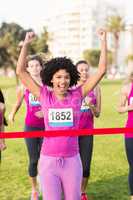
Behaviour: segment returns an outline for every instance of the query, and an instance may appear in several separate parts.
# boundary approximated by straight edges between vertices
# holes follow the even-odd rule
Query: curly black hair
[[[66,70],[70,75],[70,87],[77,84],[77,82],[79,79],[80,78],[79,73],[76,68],[76,67],[73,63],[71,59],[64,57],[57,57],[55,58],[54,58],[45,63],[45,67],[42,70],[40,76],[41,74],[41,78],[44,85],[45,84],[51,87],[53,87],[53,84],[51,82],[52,79],[54,74],[58,71],[62,69]]]

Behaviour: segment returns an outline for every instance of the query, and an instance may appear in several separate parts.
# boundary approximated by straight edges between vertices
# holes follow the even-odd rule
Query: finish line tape
[[[77,136],[94,135],[108,135],[117,134],[128,133],[133,134],[133,128],[96,128],[94,129],[87,129],[69,130],[63,130],[45,131],[41,131],[23,132],[1,132],[0,134],[0,138],[26,138],[43,137],[49,137],[66,136]]]

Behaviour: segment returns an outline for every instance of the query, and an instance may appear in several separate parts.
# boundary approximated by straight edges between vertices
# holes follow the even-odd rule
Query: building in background
[[[51,39],[49,43],[49,45],[50,49],[53,54],[54,58],[56,56],[64,56],[71,57],[75,62],[80,59],[82,58],[82,54],[84,50],[89,49],[99,48],[99,40],[96,33],[97,33],[98,28],[103,27],[107,18],[107,16],[112,15],[116,12],[116,11],[113,6],[107,3],[106,1],[102,0],[95,0],[91,1],[85,0],[76,0],[71,9],[62,11],[60,14],[50,18],[45,21],[45,23],[48,29],[48,31],[51,35]],[[111,36],[108,37],[109,45],[109,49],[113,49],[113,45],[112,38]],[[123,13],[124,8],[123,7],[119,8],[119,13]],[[123,60],[119,58],[119,63],[123,62]],[[124,37],[123,35],[122,38]]]

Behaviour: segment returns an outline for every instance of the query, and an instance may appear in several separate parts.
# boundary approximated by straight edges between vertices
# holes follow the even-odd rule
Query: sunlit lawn
[[[94,149],[91,172],[90,180],[88,186],[88,195],[90,196],[89,200],[128,200],[128,186],[127,179],[128,167],[125,154],[124,148],[124,144],[123,135],[104,135],[102,136],[95,136]],[[23,139],[8,139],[6,142],[8,147],[6,151],[2,155],[2,163],[0,167],[0,200],[25,200],[29,199],[30,195],[30,186],[27,173],[27,162],[28,162],[26,149]],[[118,103],[120,89],[122,81],[106,81],[108,80],[102,82],[101,86],[102,96],[102,112],[100,118],[96,120],[96,127],[120,127],[124,126],[124,121],[127,115],[120,115],[116,112],[116,108]],[[14,79],[10,79],[0,78],[0,86],[5,94],[7,108],[6,117],[15,101],[16,97],[16,88]],[[22,131],[24,124],[24,115],[25,109],[23,104],[21,109],[16,116],[16,120],[13,125],[9,125],[6,131]],[[70,183],[71,185],[71,178]]]

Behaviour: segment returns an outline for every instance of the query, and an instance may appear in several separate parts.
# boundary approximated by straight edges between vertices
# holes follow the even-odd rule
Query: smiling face
[[[61,69],[57,71],[53,76],[51,81],[53,85],[53,89],[56,95],[63,96],[66,94],[68,89],[70,85],[70,74],[63,69]]]
[[[42,67],[39,61],[37,60],[30,60],[29,62],[28,60],[28,65],[27,70],[30,74],[32,76],[40,76],[40,73],[42,69]]]
[[[80,80],[81,82],[85,82],[89,76],[89,65],[84,63],[79,64],[77,65],[77,69],[80,74]]]

